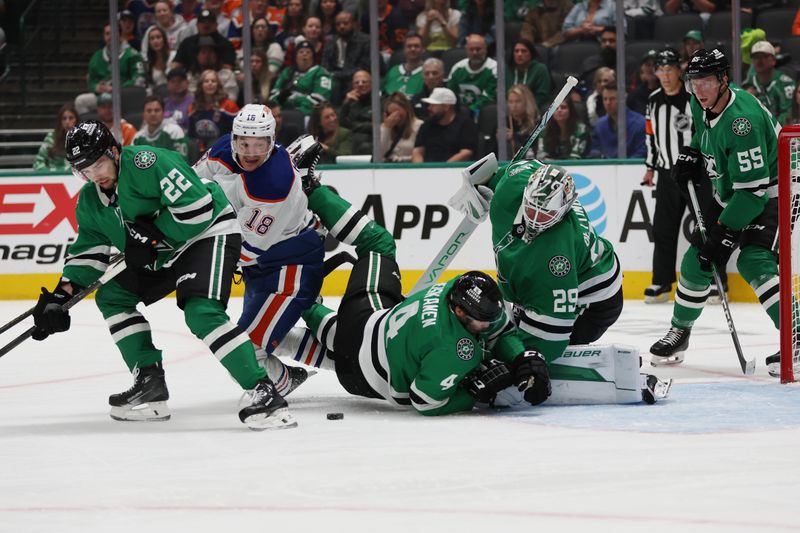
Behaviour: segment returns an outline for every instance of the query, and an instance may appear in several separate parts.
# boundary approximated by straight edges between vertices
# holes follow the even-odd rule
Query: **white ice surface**
[[[671,306],[627,303],[625,313],[605,340],[636,345],[645,355],[646,370],[677,380],[670,399],[657,405],[557,407],[427,418],[374,401],[347,396],[331,372],[319,372],[289,398],[298,429],[252,433],[235,416],[239,390],[202,343],[191,337],[172,299],[146,309],[158,345],[164,350],[173,419],[163,423],[121,423],[108,418],[107,395],[127,389],[132,381],[92,301],[74,307],[72,330],[42,342],[28,341],[0,360],[0,532],[311,532],[473,532],[537,531],[736,532],[800,531],[800,386],[782,386],[766,375],[763,357],[774,352],[778,337],[763,311],[756,305],[735,305],[734,315],[747,357],[757,357],[756,377],[742,378],[720,307],[708,307],[695,329],[685,363],[680,368],[650,369],[646,349],[667,330]],[[1,302],[0,324],[30,307],[32,302]],[[342,421],[326,421],[327,412],[344,412]],[[238,317],[241,301],[233,300],[230,314]]]

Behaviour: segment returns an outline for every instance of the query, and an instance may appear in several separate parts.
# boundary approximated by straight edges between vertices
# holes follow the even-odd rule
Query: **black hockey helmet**
[[[65,144],[65,157],[72,167],[77,170],[82,170],[96,162],[101,156],[106,155],[113,159],[112,147],[120,149],[120,145],[111,132],[103,123],[95,120],[89,120],[79,124],[67,132]]]
[[[679,65],[681,59],[678,51],[671,47],[667,47],[657,52],[655,59],[655,67],[664,66]]]
[[[469,271],[459,277],[448,294],[448,301],[451,306],[459,305],[472,319],[491,322],[497,319],[502,311],[502,297],[497,283],[488,275],[479,271]]]
[[[729,70],[729,64],[727,58],[718,48],[711,50],[701,49],[694,53],[688,63],[686,71],[686,77],[688,80],[707,77],[714,75],[721,80],[723,75]]]

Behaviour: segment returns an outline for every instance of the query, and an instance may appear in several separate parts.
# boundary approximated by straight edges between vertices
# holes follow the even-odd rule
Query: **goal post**
[[[780,131],[778,143],[778,187],[779,209],[779,264],[780,286],[780,325],[781,383],[790,383],[796,381],[800,372],[800,335],[795,335],[794,331],[800,331],[800,314],[797,303],[800,299],[800,227],[797,223],[800,216],[800,126],[786,126]]]

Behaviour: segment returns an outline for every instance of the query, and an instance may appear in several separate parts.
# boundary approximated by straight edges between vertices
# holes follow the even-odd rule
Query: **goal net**
[[[782,129],[779,135],[778,169],[779,177],[779,261],[780,283],[780,325],[781,383],[795,382],[800,376],[800,313],[798,305],[800,299],[800,126],[787,126]]]

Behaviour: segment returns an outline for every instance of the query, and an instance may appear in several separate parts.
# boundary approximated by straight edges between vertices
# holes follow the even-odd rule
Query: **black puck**
[[[340,420],[344,418],[344,417],[343,413],[337,412],[335,413],[327,413],[326,418],[329,420]]]

